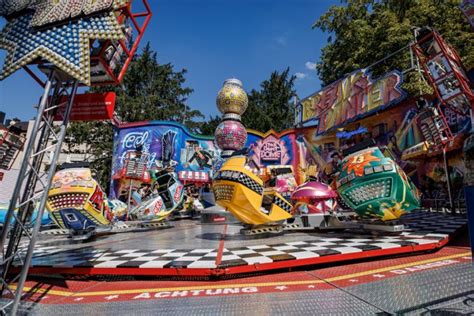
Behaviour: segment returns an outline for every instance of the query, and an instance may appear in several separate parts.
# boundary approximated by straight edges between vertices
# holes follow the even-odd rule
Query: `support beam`
[[[31,132],[31,136],[25,148],[24,155],[17,181],[9,206],[3,230],[1,234],[0,241],[2,256],[0,264],[2,268],[0,279],[2,286],[2,298],[4,298],[0,304],[0,312],[16,315],[22,297],[24,284],[26,280],[41,222],[48,196],[49,189],[54,175],[69,121],[69,117],[79,82],[71,79],[59,70],[54,68],[46,70],[48,74],[48,79],[45,85],[45,89],[39,105],[37,115]],[[13,275],[12,270],[13,262],[19,258],[19,246],[23,240],[27,245],[27,251],[22,263],[22,268],[19,274]],[[54,156],[47,172],[42,171],[44,157],[48,151]],[[56,105],[64,95],[67,99],[67,105],[63,113],[57,113],[61,109]],[[54,117],[58,114],[62,114],[63,119],[59,126],[53,126]],[[36,221],[31,221],[36,208],[37,212]],[[59,128],[59,133],[54,129]]]

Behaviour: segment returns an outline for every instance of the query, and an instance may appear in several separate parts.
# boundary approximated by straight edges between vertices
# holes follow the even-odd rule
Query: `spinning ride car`
[[[99,184],[93,179],[89,168],[68,168],[57,172],[53,178],[51,187],[49,191],[46,207],[49,212],[52,219],[56,225],[63,229],[69,229],[76,233],[90,232],[99,226],[107,226],[113,218],[113,215],[109,208],[106,196]]]
[[[330,186],[316,181],[311,181],[301,185],[296,188],[291,197],[294,205],[292,214],[328,214],[336,209],[338,195]]]
[[[152,194],[140,201],[138,205],[130,210],[129,214],[131,219],[138,220],[161,221],[165,219],[182,204],[184,195],[184,187],[177,178],[175,173],[172,168],[167,168],[154,172],[156,171],[152,171],[154,182],[152,185],[151,190]]]
[[[419,193],[417,189],[404,172],[395,162],[390,156],[390,152],[383,147],[384,153],[377,147],[372,147],[354,153],[344,158],[342,162],[342,168],[337,180],[337,191],[346,204],[362,218],[380,220],[384,222],[399,219],[403,214],[418,208],[420,204]]]
[[[331,217],[337,217],[337,201],[338,195],[331,187],[323,183],[314,181],[310,181],[299,186],[295,189],[291,197],[293,205],[292,214],[295,220],[291,223],[301,224],[302,228],[313,227],[324,228],[332,225]]]
[[[246,156],[235,156],[229,158],[222,167],[216,174],[213,181],[213,187],[216,203],[223,207],[233,214],[237,219],[244,223],[252,226],[281,224],[285,220],[291,218],[291,204],[279,193],[273,188],[265,188],[263,180],[253,173],[246,164]]]
[[[243,223],[249,225],[253,229],[242,232],[249,234],[268,231],[257,230],[264,226],[269,227],[278,232],[284,229],[303,228],[339,229],[356,228],[397,232],[403,230],[403,225],[395,224],[395,220],[399,219],[404,213],[409,212],[419,207],[419,195],[416,188],[403,171],[390,156],[384,156],[381,149],[374,147],[359,151],[348,156],[343,160],[341,172],[337,178],[337,191],[342,200],[359,216],[359,221],[353,221],[350,214],[340,212],[337,206],[337,194],[330,186],[317,182],[309,182],[296,188],[292,195],[294,206],[287,200],[274,188],[265,188],[262,181],[246,164],[245,156],[232,157],[225,163],[214,179],[213,187],[217,203],[225,208]],[[389,151],[384,148],[385,154],[390,155]],[[297,227],[288,226],[284,224],[291,224]]]

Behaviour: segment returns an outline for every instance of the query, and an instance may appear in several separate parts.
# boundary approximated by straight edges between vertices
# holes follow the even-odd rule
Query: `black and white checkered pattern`
[[[424,233],[431,234],[429,233],[444,234],[451,234],[458,230],[460,226],[467,224],[467,218],[460,216],[455,216],[445,215],[441,213],[429,212],[413,212],[403,216],[402,221],[404,222],[407,231],[415,231],[419,233]]]
[[[291,212],[292,207],[289,203],[282,199],[277,196],[275,196],[274,203],[276,205],[284,210],[289,213]]]
[[[44,243],[40,241],[39,241],[35,243],[34,254],[34,256],[40,256],[47,255],[58,252],[63,251],[63,249],[59,248],[56,246],[48,246]],[[23,238],[20,242],[18,248],[18,252],[21,257],[25,256],[27,252],[29,244],[29,239],[27,238]],[[15,260],[19,260],[18,256]]]
[[[237,171],[231,171],[225,170],[223,171],[219,171],[214,178],[214,180],[223,180],[235,182],[242,184],[250,189],[255,192],[261,195],[263,192],[263,185],[260,184],[247,175],[241,172]]]
[[[263,192],[263,186],[258,183],[254,180],[248,176],[242,173],[239,178],[239,182],[243,184],[245,186],[249,188],[259,194],[262,194]]]
[[[374,250],[380,250],[439,243],[447,238],[465,225],[467,221],[465,218],[429,213],[416,213],[403,218],[410,229],[400,235],[394,236],[382,236],[364,235],[355,237],[347,234],[331,234],[315,237],[310,240],[266,245],[258,245],[230,248],[224,248],[220,264],[216,264],[218,253],[217,249],[156,249],[150,250],[128,249],[115,250],[90,247],[71,250],[65,250],[50,254],[40,253],[34,255],[32,267],[50,267],[73,268],[77,267],[110,268],[207,268],[211,269],[267,263],[289,260],[296,260],[344,254],[359,253]]]

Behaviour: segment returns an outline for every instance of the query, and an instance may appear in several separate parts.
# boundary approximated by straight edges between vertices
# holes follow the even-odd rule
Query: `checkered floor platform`
[[[34,256],[41,256],[50,254],[58,252],[62,250],[56,246],[48,246],[43,243],[44,242],[38,241],[40,242],[36,242],[35,247]],[[23,238],[20,242],[18,247],[20,256],[24,257],[26,254],[29,242],[29,238]],[[7,249],[7,245],[6,244],[5,249],[6,250]]]
[[[32,262],[32,267],[73,268],[183,268],[206,268],[211,269],[270,263],[279,261],[304,259],[358,253],[374,250],[394,249],[409,246],[436,244],[454,234],[466,224],[467,220],[461,217],[451,216],[436,213],[418,212],[404,217],[404,222],[408,229],[398,236],[386,236],[360,235],[355,237],[348,234],[331,234],[315,236],[308,240],[266,245],[257,245],[234,248],[224,248],[219,266],[216,264],[218,253],[217,249],[155,249],[151,250],[129,249],[115,250],[87,247],[71,250],[64,250],[38,247]]]

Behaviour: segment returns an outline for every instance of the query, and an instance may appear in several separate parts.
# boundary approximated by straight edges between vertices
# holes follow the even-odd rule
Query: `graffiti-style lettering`
[[[149,136],[149,132],[147,131],[143,131],[145,132],[131,132],[127,134],[126,135],[123,140],[122,147],[122,148],[127,149],[134,149],[141,145],[143,146],[146,142]]]
[[[302,120],[307,121],[318,117],[319,121],[318,133],[322,133],[336,126],[340,125],[360,115],[362,115],[381,107],[402,99],[405,95],[403,91],[399,87],[402,81],[401,76],[398,72],[391,72],[384,77],[376,80],[371,80],[370,75],[366,70],[360,70],[328,86],[319,92],[306,99],[301,101],[302,113]]]
[[[272,135],[269,135],[267,138],[259,140],[256,143],[252,148],[253,151],[252,160],[258,167],[264,165],[264,162],[276,162],[279,164],[287,164],[290,160],[288,150],[285,145],[285,142],[281,139],[279,139]]]
[[[163,201],[161,198],[157,200],[155,204],[154,209],[153,211],[155,215],[159,213],[161,210],[163,206]]]

